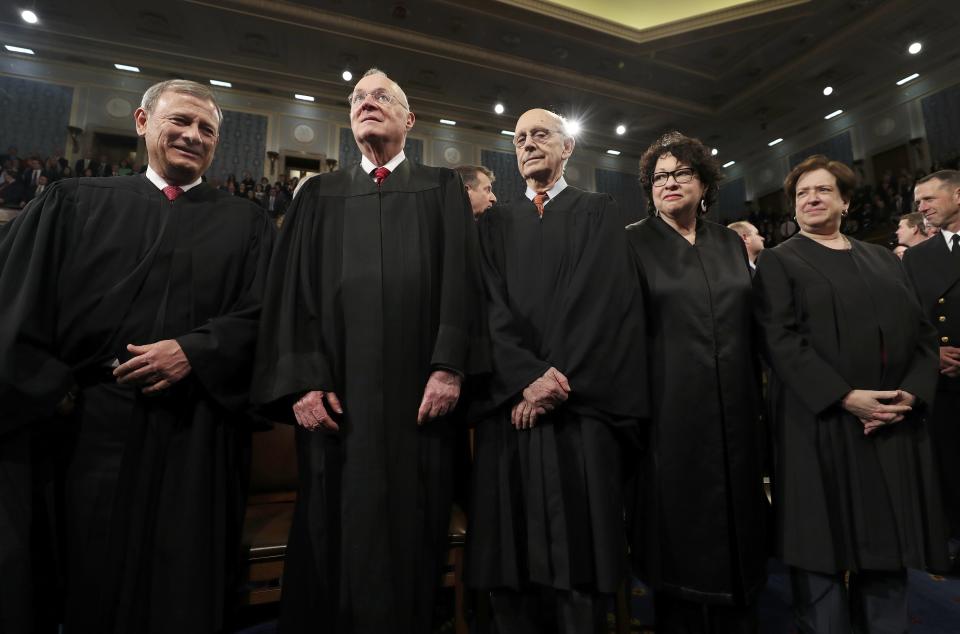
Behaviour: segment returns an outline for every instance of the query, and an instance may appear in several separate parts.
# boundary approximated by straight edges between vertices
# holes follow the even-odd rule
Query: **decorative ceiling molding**
[[[807,3],[812,0],[755,0],[640,30],[588,13],[543,0],[494,0],[497,2],[566,21],[602,33],[640,44],[688,33],[726,23],[756,16]]]
[[[468,65],[490,69],[570,90],[577,90],[599,96],[605,99],[615,99],[631,104],[693,115],[709,115],[713,109],[696,102],[672,97],[651,91],[519,57],[474,46],[421,34],[411,31],[277,0],[220,0],[214,3],[203,0],[185,0],[190,4],[254,16],[260,19],[279,22],[377,44]]]

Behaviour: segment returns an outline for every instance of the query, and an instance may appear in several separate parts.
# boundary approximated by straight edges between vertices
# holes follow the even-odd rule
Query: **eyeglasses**
[[[696,173],[692,168],[685,167],[672,171],[667,171],[654,173],[652,180],[653,187],[662,187],[666,185],[671,175],[677,184],[685,184],[691,182]]]
[[[545,142],[550,138],[552,134],[559,133],[561,132],[558,130],[540,129],[535,129],[530,132],[530,138],[537,144],[541,144]],[[514,137],[513,143],[517,149],[523,148],[527,142],[527,133],[521,133]]]
[[[359,105],[365,101],[368,96],[372,96],[377,103],[384,106],[395,103],[407,110],[410,108],[398,98],[394,96],[382,89],[379,89],[369,93],[361,91],[356,91],[347,96],[347,101],[351,108]]]

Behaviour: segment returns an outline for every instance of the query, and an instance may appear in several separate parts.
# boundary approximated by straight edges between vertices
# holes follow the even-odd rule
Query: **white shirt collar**
[[[952,232],[945,229],[941,229],[940,232],[946,242],[948,249],[948,251],[952,251],[951,246],[952,248],[952,236],[957,234],[959,232]]]
[[[567,187],[567,183],[562,175],[554,184],[552,188],[547,191],[548,199],[544,203],[544,207],[550,203],[554,199]],[[528,200],[533,200],[537,192],[528,186],[525,194]]]
[[[150,182],[154,184],[161,191],[170,184],[165,181],[152,167],[148,166],[145,175]],[[181,185],[180,187],[185,193],[202,182],[202,178],[198,177],[195,181],[186,185]]]
[[[386,167],[391,172],[395,171],[398,166],[405,160],[405,155],[403,150],[402,150],[382,167]],[[369,174],[378,167],[365,156],[362,156],[361,161],[361,167],[365,173]]]

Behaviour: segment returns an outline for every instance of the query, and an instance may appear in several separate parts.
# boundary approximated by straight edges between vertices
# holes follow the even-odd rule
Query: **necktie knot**
[[[384,181],[391,172],[388,168],[381,166],[374,169],[374,178],[378,186]]]
[[[534,196],[533,201],[538,211],[539,216],[542,218],[543,215],[545,202],[550,198],[547,192],[539,192]]]
[[[169,185],[164,187],[162,191],[169,201],[173,201],[183,193],[183,190],[178,186]]]

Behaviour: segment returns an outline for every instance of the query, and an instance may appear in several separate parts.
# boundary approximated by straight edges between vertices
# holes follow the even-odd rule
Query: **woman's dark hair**
[[[640,160],[640,179],[647,196],[648,209],[651,213],[655,211],[652,193],[652,182],[656,164],[659,158],[670,153],[679,162],[689,165],[696,173],[704,188],[704,202],[708,211],[717,201],[719,194],[719,183],[723,177],[719,164],[713,157],[710,150],[699,139],[688,137],[676,130],[663,135],[646,150]],[[698,209],[698,213],[704,213],[702,209]]]
[[[787,202],[791,207],[795,206],[797,181],[805,174],[818,169],[823,169],[831,173],[836,179],[839,194],[843,200],[849,203],[856,186],[856,177],[853,171],[846,164],[833,160],[823,154],[817,154],[809,157],[794,167],[784,180],[784,191],[787,197]]]

